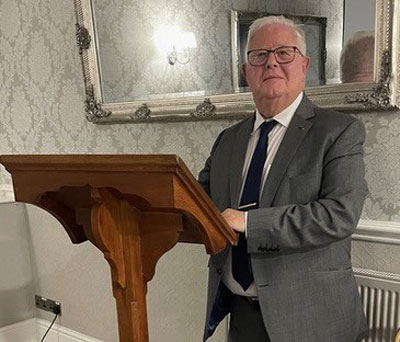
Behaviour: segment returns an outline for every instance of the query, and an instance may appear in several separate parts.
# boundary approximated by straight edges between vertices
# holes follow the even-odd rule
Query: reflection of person
[[[289,342],[356,342],[367,335],[367,327],[351,266],[350,253],[350,236],[355,230],[367,191],[364,175],[362,144],[365,136],[363,125],[351,116],[315,107],[303,93],[309,60],[305,55],[305,43],[304,32],[284,17],[267,17],[255,21],[250,28],[247,49],[247,59],[243,69],[252,92],[256,108],[255,115],[223,131],[218,137],[203,170],[199,173],[199,181],[208,193],[230,226],[240,234],[238,247],[230,247],[210,259],[206,326],[204,340],[211,336],[219,322],[230,312],[229,341],[234,342]]]
[[[370,31],[358,31],[352,35],[346,43],[341,53],[340,59],[341,79],[342,83],[357,82],[373,82],[374,78],[374,51],[375,43],[374,32]]]

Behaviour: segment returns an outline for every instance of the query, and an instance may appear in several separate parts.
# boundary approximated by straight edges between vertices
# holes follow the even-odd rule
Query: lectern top
[[[168,155],[132,154],[128,155],[108,154],[86,155],[82,154],[68,155],[4,155],[0,156],[0,163],[4,165],[9,171],[14,170],[44,170],[48,169],[55,170],[64,170],[117,171],[133,171],[162,172],[169,169],[173,170],[177,168],[181,168],[188,172],[187,167],[179,156],[175,155]]]
[[[125,201],[142,212],[163,212],[180,213],[184,226],[188,228],[180,233],[180,241],[204,243],[208,253],[215,253],[222,250],[226,245],[235,243],[237,239],[236,233],[230,228],[216,207],[181,159],[175,155],[105,155],[0,155],[0,162],[12,174],[15,197],[17,201],[38,205],[55,215],[64,224],[73,242],[85,241],[85,235],[79,224],[83,211],[87,217],[91,208],[103,200],[100,194],[101,189],[112,189],[112,195],[118,200]]]

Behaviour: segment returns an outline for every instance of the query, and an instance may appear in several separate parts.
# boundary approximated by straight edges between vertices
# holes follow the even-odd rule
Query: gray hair
[[[374,73],[374,58],[375,36],[374,31],[357,31],[349,38],[341,52],[340,61],[341,80],[343,83],[352,82],[372,82]]]
[[[306,55],[306,38],[304,30],[302,29],[300,25],[295,24],[293,20],[287,18],[282,15],[280,16],[269,16],[257,19],[251,25],[249,29],[246,46],[245,53],[246,63],[247,61],[247,54],[251,38],[253,37],[256,32],[267,25],[278,24],[284,25],[293,29],[297,37],[298,41],[298,48],[303,55]]]

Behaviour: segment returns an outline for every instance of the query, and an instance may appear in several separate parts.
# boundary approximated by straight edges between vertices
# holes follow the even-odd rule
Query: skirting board
[[[0,329],[0,342],[38,342],[44,335],[51,323],[52,322],[42,319],[35,318],[20,322],[1,328]],[[102,342],[102,341],[63,327],[55,323],[44,341],[49,342]]]

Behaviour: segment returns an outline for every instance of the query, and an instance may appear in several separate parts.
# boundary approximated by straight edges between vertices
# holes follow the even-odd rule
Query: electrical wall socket
[[[61,303],[57,301],[50,299],[37,295],[35,295],[35,306],[40,309],[52,312],[52,313],[61,315]]]

